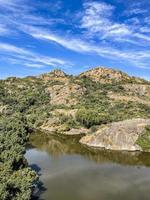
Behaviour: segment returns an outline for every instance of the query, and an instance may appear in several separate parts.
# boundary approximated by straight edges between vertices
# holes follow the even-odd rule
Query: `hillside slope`
[[[102,67],[98,67],[76,76],[68,75],[60,70],[55,70],[49,73],[44,74],[37,77],[33,77],[19,78],[11,77],[4,80],[0,80],[0,115],[10,116],[15,114],[20,115],[25,117],[26,123],[29,128],[32,129],[38,128],[50,132],[66,134],[86,134],[96,132],[97,126],[104,124],[108,124],[120,121],[139,118],[144,119],[150,119],[150,82],[136,77],[131,77],[125,73],[111,69]]]

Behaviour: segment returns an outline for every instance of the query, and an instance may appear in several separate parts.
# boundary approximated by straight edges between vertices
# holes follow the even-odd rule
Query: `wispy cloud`
[[[146,15],[142,19],[137,16],[147,13],[145,9],[139,7],[139,3],[134,9],[127,9],[125,20],[123,15],[119,16],[116,12],[117,8],[113,5],[100,1],[82,1],[84,6],[79,8],[81,9],[71,13],[71,17],[74,19],[74,23],[64,28],[61,27],[66,23],[64,18],[59,14],[54,13],[60,10],[63,6],[63,1],[56,1],[55,5],[53,5],[53,14],[50,15],[52,3],[39,1],[36,4],[35,1],[22,0],[20,4],[20,0],[0,0],[0,36],[4,37],[9,35],[13,38],[16,33],[21,39],[21,45],[22,43],[22,34],[24,37],[31,36],[36,40],[35,45],[35,50],[39,50],[36,46],[36,42],[40,42],[37,40],[42,40],[47,41],[53,44],[63,47],[67,49],[81,54],[94,55],[112,60],[113,60],[131,63],[140,68],[145,68],[150,69],[149,65],[150,57],[149,44],[150,46],[150,37],[149,33],[150,18]],[[17,64],[21,64],[27,67],[35,67],[40,68],[44,66],[70,66],[72,63],[60,58],[55,58],[52,56],[44,56],[41,49],[38,54],[29,48],[18,47],[19,45],[13,45],[0,42],[0,51],[1,59],[4,59],[11,63]],[[43,12],[37,11],[40,6],[45,12],[45,9],[50,12],[44,15]],[[122,17],[121,21],[118,17]],[[25,43],[24,46],[28,46]]]
[[[20,0],[0,0],[0,21],[1,27],[3,24],[3,30],[5,25],[5,32],[7,29],[7,33],[12,32],[12,30],[17,30],[19,34],[20,29],[21,31],[21,26],[23,25],[42,26],[50,26],[60,23],[64,23],[63,19],[49,17],[49,15],[45,16],[37,13],[38,11],[38,4],[32,4],[32,1],[26,0],[22,0],[20,4]],[[1,35],[3,34],[5,37],[5,33],[1,31]],[[61,5],[59,4],[58,4],[57,7]],[[48,3],[47,6],[48,8]]]
[[[22,48],[12,45],[4,43],[0,43],[0,51],[1,55],[4,54],[8,57],[9,61],[11,61],[13,64],[15,61],[16,65],[17,63],[21,64],[20,63],[26,66],[35,67],[40,68],[38,67],[52,66],[57,67],[55,66],[61,65],[59,66],[64,65],[71,62],[64,61],[66,60],[51,57],[45,56],[43,56],[39,54],[26,49]]]
[[[3,24],[0,24],[0,35],[8,35],[10,32]]]
[[[150,17],[149,16],[145,18],[144,21],[146,24],[150,25]]]
[[[123,24],[113,22],[111,19],[112,18],[113,10],[116,9],[112,6],[108,4],[99,2],[92,2],[92,1],[89,3],[85,3],[84,6],[84,10],[81,21],[81,28],[87,29],[93,36],[97,33],[102,35],[102,37],[106,37],[115,35],[115,36],[119,35],[119,36],[123,35],[127,35],[131,33],[127,26]]]
[[[110,46],[98,45],[94,43],[83,40],[78,38],[74,38],[57,35],[47,31],[43,31],[42,29],[37,29],[31,27],[28,29],[28,33],[33,37],[41,40],[45,40],[51,42],[53,42],[73,51],[80,52],[78,53],[83,53],[96,54],[102,57],[104,57],[114,59],[119,59],[126,60],[129,62],[136,64],[137,67],[148,68],[147,64],[147,60],[145,63],[144,61],[145,59],[149,59],[150,51],[136,51],[128,49],[123,51],[117,49]]]
[[[129,43],[137,43],[137,39],[148,41],[149,41],[149,37],[148,36],[143,34],[143,31],[139,32],[140,31],[142,27],[138,28],[138,32],[136,29],[137,27],[132,24],[133,25],[126,23],[120,23],[113,20],[114,16],[113,13],[115,9],[115,7],[109,4],[104,3],[100,2],[92,1],[84,4],[84,9],[81,20],[80,28],[84,29],[87,36],[93,37],[93,38],[97,36],[100,40],[106,39],[109,41],[111,38],[115,41],[123,41],[123,40]],[[134,9],[130,10],[134,13],[137,13],[146,12],[145,10],[141,10],[137,8],[138,9]],[[141,45],[140,41],[138,45]]]
[[[146,9],[137,8],[133,8],[127,11],[128,16],[140,14],[146,13],[149,11]]]
[[[20,4],[20,0],[0,0],[0,36],[1,36],[11,35],[12,38],[15,34],[19,34],[24,31],[23,28],[30,26],[49,26],[56,23],[61,22],[61,24],[63,20],[55,19],[56,18],[45,17],[36,13],[37,7],[27,0],[22,0]],[[4,43],[0,42],[0,55],[1,59],[11,63],[12,64],[19,64],[23,65],[27,67],[42,68],[42,67],[51,66],[55,67],[60,66],[64,67],[64,65],[71,65],[72,63],[63,59],[56,58],[49,56],[42,55],[41,53],[36,53],[31,50],[24,48],[19,47],[15,45],[12,45],[8,43]],[[57,10],[59,5],[60,8],[60,4],[61,3],[57,4]]]
[[[149,36],[143,33],[148,33],[149,27],[145,26],[137,26],[126,23],[119,23],[114,20],[114,15],[115,7],[109,4],[103,2],[95,1],[86,1],[83,5],[84,10],[81,12],[80,10],[80,29],[83,29],[85,37],[89,37],[94,39],[105,40],[124,41],[133,44],[133,43],[141,46],[142,44],[141,42],[137,43],[137,39],[149,42]],[[29,26],[27,25],[34,26],[45,26],[52,27],[59,23],[64,24],[64,20],[61,18],[57,18],[47,17],[40,15],[35,14],[37,7],[32,5],[28,5],[29,1],[27,0],[22,0],[22,4],[19,3],[19,0],[0,0],[0,9],[2,12],[0,15],[0,23],[5,23],[5,29],[1,26],[0,31],[1,35],[7,33],[13,29],[17,29],[22,31],[22,27]],[[137,7],[128,11],[128,16],[131,12],[136,13],[145,12]],[[58,1],[55,6],[60,8],[63,4]],[[4,15],[2,13],[9,10],[10,14]],[[144,20],[149,23],[149,18],[147,16]],[[138,28],[138,31],[135,29]]]

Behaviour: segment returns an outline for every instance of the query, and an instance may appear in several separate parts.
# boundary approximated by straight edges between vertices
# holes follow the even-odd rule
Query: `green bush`
[[[83,109],[79,109],[76,114],[76,120],[86,127],[89,128],[95,125],[99,125],[107,123],[110,121],[109,117],[107,113],[99,113],[99,112],[95,110],[82,108]]]
[[[150,150],[150,126],[146,126],[145,130],[141,136],[140,135],[137,141],[137,144],[144,150]]]

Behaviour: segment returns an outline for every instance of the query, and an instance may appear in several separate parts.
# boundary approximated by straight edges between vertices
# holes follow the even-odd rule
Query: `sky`
[[[69,74],[78,74],[91,68],[99,66],[103,66],[124,71],[131,75],[141,77],[150,80],[150,5],[150,0],[74,0],[0,0],[0,79],[12,76],[24,77],[30,75],[36,75],[48,72],[54,69],[61,69]]]

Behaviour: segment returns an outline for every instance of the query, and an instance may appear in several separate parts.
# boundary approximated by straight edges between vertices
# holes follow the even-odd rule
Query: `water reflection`
[[[32,136],[30,140],[32,144],[27,150],[26,157],[29,163],[40,175],[41,187],[42,185],[40,200],[121,200],[149,200],[150,182],[150,153],[140,153],[116,152],[92,149],[87,148],[79,144],[78,139],[80,138],[64,136],[52,136],[40,133],[32,134]]]
[[[142,166],[146,166],[149,167],[150,165],[150,153],[134,152],[126,152],[113,151],[94,149],[88,148],[78,143],[80,137],[75,136],[75,137],[71,136],[53,135],[46,135],[48,134],[38,132],[38,133],[32,135],[30,139],[31,143],[32,143],[33,147],[37,148],[42,151],[46,152],[51,156],[55,158],[59,158],[63,155],[81,155],[88,159],[97,163],[116,163],[124,165]]]

